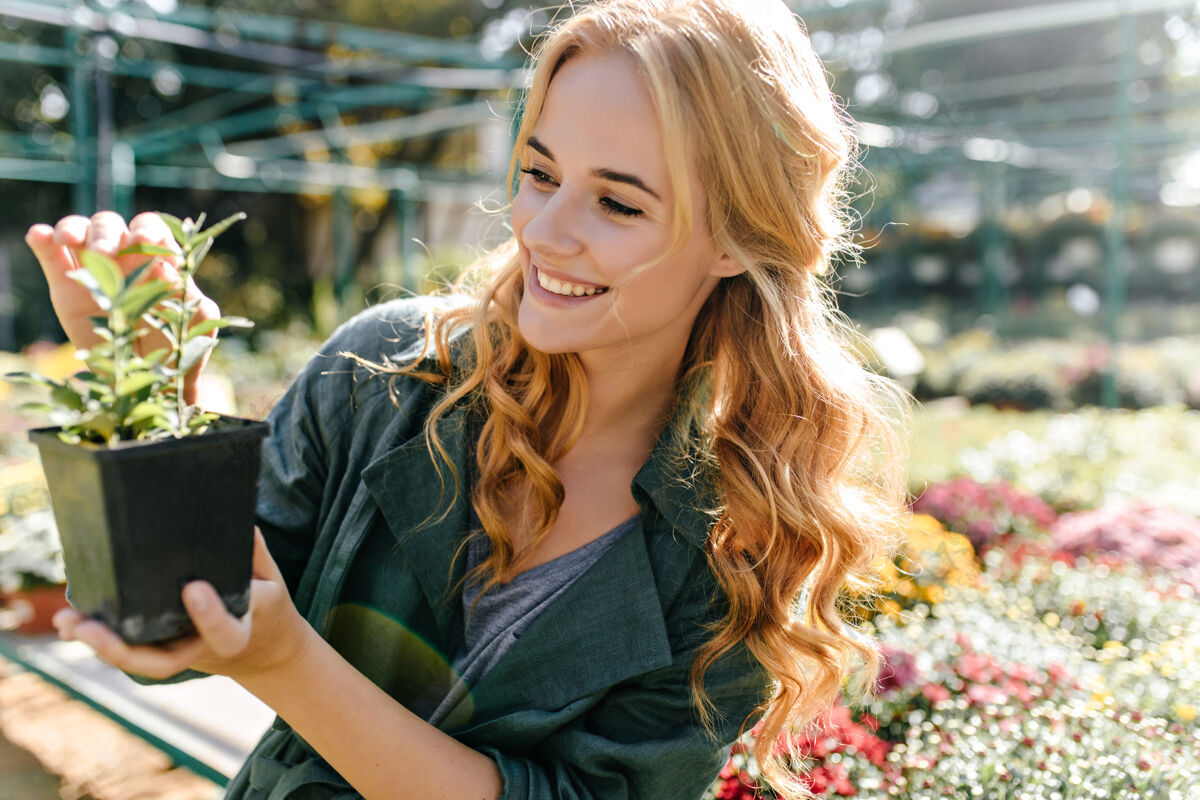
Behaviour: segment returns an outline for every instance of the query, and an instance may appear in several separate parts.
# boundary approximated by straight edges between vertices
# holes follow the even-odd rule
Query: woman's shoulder
[[[440,314],[469,305],[474,299],[464,295],[433,296],[418,295],[393,299],[365,309],[338,327],[320,349],[318,355],[327,358],[351,353],[360,359],[386,366],[405,364],[432,353],[432,342],[427,340],[426,329]]]
[[[364,310],[339,326],[311,358],[289,388],[286,398],[276,407],[300,404],[321,427],[344,432],[356,417],[362,429],[362,411],[367,410],[380,424],[390,416],[386,408],[395,402],[430,403],[436,390],[428,381],[397,375],[401,368],[433,354],[432,340],[425,332],[440,313],[469,304],[470,298],[462,296],[412,296],[384,302]]]

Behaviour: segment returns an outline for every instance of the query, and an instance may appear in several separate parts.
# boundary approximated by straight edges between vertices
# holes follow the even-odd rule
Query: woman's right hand
[[[65,217],[54,226],[35,224],[26,233],[26,241],[37,258],[46,277],[54,310],[71,343],[78,349],[88,349],[98,341],[89,318],[102,313],[85,286],[67,276],[68,272],[80,266],[80,250],[87,249],[112,257],[126,276],[146,261],[146,255],[116,256],[118,252],[135,244],[144,243],[168,248],[179,252],[179,248],[165,222],[155,213],[143,213],[133,218],[127,226],[123,218],[112,211],[102,211],[89,218],[77,215]],[[180,285],[179,258],[157,257],[147,273],[147,278],[161,278],[177,289]],[[201,293],[192,279],[188,279],[187,298],[200,302],[192,324],[221,316],[216,303]],[[136,345],[137,353],[147,353],[169,345],[161,333],[152,330],[139,339]],[[186,376],[184,398],[189,403],[195,402],[197,380],[207,360],[207,355]]]

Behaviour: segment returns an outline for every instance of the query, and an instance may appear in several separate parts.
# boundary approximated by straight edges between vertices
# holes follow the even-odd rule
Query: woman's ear
[[[727,254],[722,254],[713,267],[709,275],[720,278],[731,277],[742,274],[746,270],[742,265]]]

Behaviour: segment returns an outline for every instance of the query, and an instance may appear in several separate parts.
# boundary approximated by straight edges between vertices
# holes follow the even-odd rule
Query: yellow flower
[[[51,349],[38,350],[30,354],[30,359],[32,370],[55,380],[60,380],[73,375],[77,372],[84,369],[85,365],[76,357],[76,348],[68,342]]]
[[[899,619],[902,613],[902,608],[896,601],[889,598],[881,598],[879,601],[880,606],[880,611],[884,612],[889,618],[895,619]]]
[[[1197,714],[1197,710],[1195,706],[1188,704],[1180,704],[1176,706],[1175,711],[1176,715],[1183,721],[1187,723],[1193,722],[1196,718]]]

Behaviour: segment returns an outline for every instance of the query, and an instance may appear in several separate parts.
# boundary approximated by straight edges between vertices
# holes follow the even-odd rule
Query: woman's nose
[[[564,257],[576,255],[583,249],[580,227],[581,222],[569,196],[560,188],[535,210],[521,232],[521,239],[526,248],[535,252],[553,256]]]

